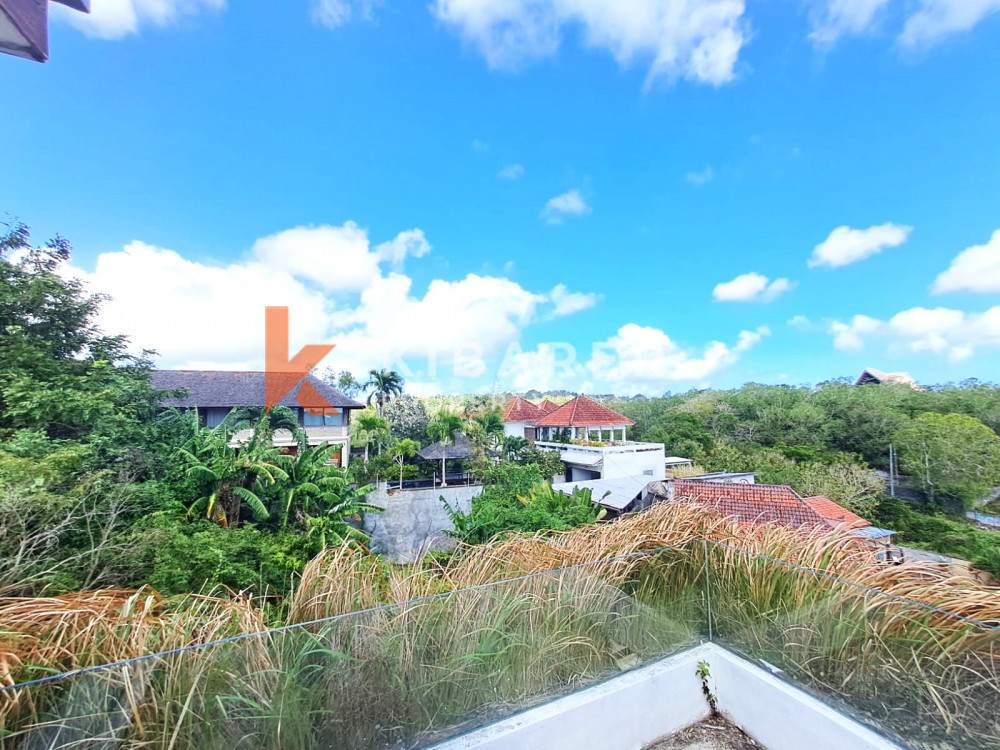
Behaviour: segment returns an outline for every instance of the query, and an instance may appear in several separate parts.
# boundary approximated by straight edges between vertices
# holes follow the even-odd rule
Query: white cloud
[[[293,229],[260,239],[244,259],[219,266],[185,258],[172,251],[135,241],[120,251],[100,254],[93,273],[70,267],[67,272],[84,279],[96,290],[112,297],[102,310],[100,324],[106,331],[128,335],[136,348],[153,348],[161,354],[160,367],[259,368],[262,364],[264,306],[289,306],[293,352],[306,343],[335,343],[328,365],[360,372],[375,367],[394,367],[409,376],[411,368],[424,367],[427,382],[439,381],[446,366],[459,378],[483,377],[489,357],[498,357],[531,323],[554,314],[568,315],[591,305],[596,297],[571,291],[561,285],[548,293],[535,293],[508,279],[470,274],[459,280],[432,280],[423,294],[414,293],[412,279],[396,271],[383,272],[383,266],[426,254],[430,246],[420,229],[402,231],[394,240],[371,248],[366,232],[351,221],[343,225]],[[153,279],[155,283],[138,284],[135,279]]]
[[[599,299],[599,295],[595,293],[570,292],[564,284],[557,284],[550,293],[549,298],[554,306],[551,317],[562,317],[576,313],[594,306]]]
[[[659,79],[671,81],[681,78],[719,86],[733,79],[739,52],[748,38],[744,16],[744,0],[629,0],[625,2],[607,2],[603,0],[436,0],[432,8],[437,18],[460,33],[464,40],[476,46],[492,68],[516,68],[533,60],[553,55],[559,47],[564,26],[579,26],[586,46],[608,50],[622,67],[639,60],[649,60],[647,86]]]
[[[397,267],[401,266],[407,257],[420,258],[430,252],[432,248],[421,229],[416,228],[401,232],[391,241],[379,244],[374,250],[380,261],[386,261]]]
[[[592,379],[618,392],[661,392],[669,382],[702,381],[733,364],[771,332],[766,327],[741,332],[737,344],[730,346],[718,341],[710,342],[699,355],[679,347],[663,330],[632,324],[621,327],[615,336],[595,346],[593,355],[586,365]]]
[[[367,287],[380,275],[379,254],[371,252],[366,231],[351,221],[341,226],[298,227],[256,240],[253,249],[254,257],[268,267],[292,276],[317,283],[328,292],[355,292]]]
[[[592,211],[579,191],[574,189],[549,199],[541,213],[541,217],[551,224],[559,224],[565,216],[581,216]]]
[[[685,180],[691,184],[697,186],[701,186],[711,182],[714,178],[714,171],[711,166],[707,166],[706,169],[700,172],[687,172],[684,177]]]
[[[520,164],[515,163],[507,166],[500,170],[499,177],[506,180],[516,180],[521,178],[525,173],[525,168]]]
[[[933,45],[945,37],[957,33],[968,31],[988,16],[1000,11],[1000,0],[920,0],[920,7],[905,23],[900,39],[901,44],[910,47],[923,47]]]
[[[175,252],[134,241],[120,251],[100,254],[93,273],[77,272],[94,290],[112,296],[102,309],[98,323],[109,333],[126,333],[136,347],[156,349],[168,365],[199,367],[227,366],[242,369],[263,358],[264,306],[287,305],[291,308],[291,325],[299,345],[326,342],[327,320],[335,309],[319,291],[310,289],[285,272],[254,260],[214,266],[186,259]],[[136,283],[141,278],[150,283]]]
[[[582,367],[576,360],[576,351],[567,344],[542,343],[533,351],[523,351],[518,343],[513,343],[508,349],[498,370],[498,376],[505,390],[524,391],[533,389],[546,390],[575,387],[579,383],[583,373]]]
[[[114,40],[138,33],[142,26],[166,27],[176,24],[183,18],[195,16],[204,12],[221,11],[226,8],[226,0],[93,0],[91,11],[88,15],[57,4],[51,4],[53,17],[72,25],[89,37]]]
[[[1000,230],[996,230],[986,244],[967,248],[953,259],[950,266],[936,278],[931,290],[936,294],[963,291],[982,293],[1000,293]]]
[[[359,306],[334,320],[339,353],[353,362],[388,365],[405,358],[433,358],[437,365],[453,364],[457,357],[484,358],[499,354],[534,319],[538,306],[546,301],[545,295],[536,294],[507,279],[470,274],[459,281],[433,280],[422,298],[411,294],[412,279],[397,273],[391,273],[386,277],[381,277],[362,292]]]
[[[353,18],[359,18],[370,21],[376,0],[313,0],[312,18],[314,22],[327,28],[334,29],[348,22]]]
[[[961,361],[973,355],[977,349],[985,347],[1000,347],[1000,306],[995,306],[982,313],[972,313],[940,307],[932,309],[917,307],[898,313],[886,322],[863,315],[856,315],[848,323],[833,321],[829,327],[835,348],[849,351],[863,349],[871,339],[885,344],[890,352],[932,353],[945,356],[952,361]]]
[[[913,227],[887,223],[865,229],[853,229],[847,226],[842,226],[835,229],[824,242],[816,246],[808,263],[809,267],[825,266],[831,268],[836,268],[860,261],[885,249],[902,245],[907,239]]]
[[[473,150],[479,153],[483,153],[488,152],[490,148],[489,144],[486,143],[478,139],[475,139],[472,144]]]
[[[754,272],[750,272],[736,277],[730,281],[717,284],[713,290],[713,297],[716,301],[725,302],[768,302],[772,301],[782,294],[794,288],[797,284],[785,278],[780,278],[770,281],[767,276]]]
[[[517,343],[510,345],[497,376],[505,388],[522,391],[534,388],[544,390],[563,388],[581,392],[662,393],[669,384],[679,382],[705,383],[708,378],[735,363],[771,332],[764,325],[753,331],[742,331],[732,347],[717,341],[709,342],[700,353],[682,348],[660,329],[627,323],[607,340],[594,343],[588,360],[584,361],[570,344],[562,343],[542,343],[535,350],[523,351]]]
[[[803,315],[796,315],[787,321],[787,325],[802,331],[808,331],[813,329],[814,325],[810,319]]]
[[[888,4],[890,0],[823,0],[812,15],[813,31],[809,36],[817,45],[831,45],[842,36],[866,34],[874,30],[880,13]]]

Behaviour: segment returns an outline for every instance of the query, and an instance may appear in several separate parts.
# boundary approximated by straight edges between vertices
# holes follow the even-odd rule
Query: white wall
[[[611,450],[605,451],[603,458],[603,466],[601,478],[609,479],[636,476],[648,476],[650,481],[661,480],[665,478],[664,446],[660,444],[649,444],[659,446],[655,449],[638,452],[615,452]]]
[[[618,750],[635,750],[709,716],[709,710],[697,672],[699,661],[709,665],[709,688],[716,696],[720,712],[768,750],[901,750],[897,745],[838,711],[723,648],[707,643],[558,699],[435,746],[433,750],[577,750],[597,747]]]
[[[505,422],[504,427],[504,434],[507,436],[525,438],[525,428],[530,427],[530,423],[524,422]]]
[[[708,705],[701,693],[701,683],[696,673],[698,650],[694,649],[627,673],[592,687],[549,702],[486,727],[435,746],[434,750],[578,750],[584,748],[604,748],[616,750],[637,750],[656,738],[673,733],[709,716]]]

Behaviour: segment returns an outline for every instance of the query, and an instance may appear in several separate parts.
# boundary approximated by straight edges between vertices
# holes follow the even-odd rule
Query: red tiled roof
[[[559,408],[558,405],[551,401],[552,400],[544,399],[538,406],[538,407],[544,416],[554,411]]]
[[[503,410],[503,421],[506,423],[533,423],[543,415],[538,407],[521,397],[511,397],[505,404]]]
[[[744,523],[773,523],[796,527],[813,527],[817,526],[836,527],[846,522],[852,529],[870,525],[867,521],[823,497],[804,499],[788,486],[781,485],[745,484],[683,480],[674,480],[675,496],[686,497],[710,505],[723,514],[731,516]]]
[[[543,427],[610,426],[631,425],[635,424],[632,420],[584,396],[578,396],[550,413],[546,414],[536,421],[536,426]]]
[[[805,503],[822,516],[835,525],[846,524],[852,529],[863,528],[871,525],[867,520],[842,507],[822,495],[803,499]]]

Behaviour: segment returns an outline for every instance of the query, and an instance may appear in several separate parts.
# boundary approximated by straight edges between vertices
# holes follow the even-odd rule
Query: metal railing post
[[[710,573],[709,562],[708,543],[707,539],[703,538],[705,586],[707,613],[708,637],[709,642],[713,642],[714,638],[713,629],[710,583]]]

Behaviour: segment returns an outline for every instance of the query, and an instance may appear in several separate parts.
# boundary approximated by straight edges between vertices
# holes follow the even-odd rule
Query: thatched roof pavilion
[[[461,433],[454,435],[454,441],[445,445],[440,442],[434,443],[419,451],[417,455],[423,459],[432,460],[440,460],[463,459],[474,458],[476,454],[467,436]]]

